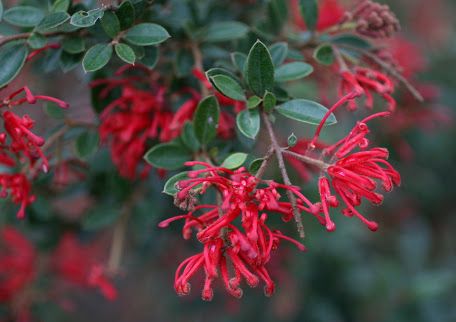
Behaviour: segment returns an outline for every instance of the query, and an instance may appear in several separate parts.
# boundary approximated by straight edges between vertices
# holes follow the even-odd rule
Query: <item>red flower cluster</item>
[[[67,234],[62,237],[57,248],[54,252],[52,258],[52,267],[59,276],[65,280],[82,287],[91,288],[98,288],[105,297],[110,300],[116,299],[117,295],[117,291],[115,287],[107,276],[106,271],[102,263],[99,259],[99,250],[96,244],[85,245],[81,245],[73,234]]]
[[[34,201],[35,197],[31,193],[31,184],[27,176],[23,173],[14,173],[14,168],[27,162],[28,164],[28,170],[31,170],[33,176],[38,164],[44,172],[48,172],[49,163],[41,148],[46,141],[41,137],[32,132],[35,122],[27,115],[19,116],[12,112],[12,108],[26,103],[31,104],[35,104],[40,100],[55,103],[62,108],[67,108],[68,104],[58,99],[52,97],[40,95],[33,95],[27,87],[23,87],[8,96],[0,102],[0,108],[6,109],[2,114],[2,116],[5,133],[0,133],[0,165],[9,169],[3,173],[0,173],[0,184],[1,188],[0,197],[5,198],[11,193],[13,203],[21,205],[16,217],[21,218],[25,218],[25,207]],[[18,97],[24,92],[25,97]]]
[[[274,284],[266,267],[271,257],[272,251],[276,249],[281,239],[287,240],[295,244],[301,250],[306,250],[303,245],[278,231],[270,229],[267,224],[267,212],[279,213],[284,221],[289,221],[293,216],[290,202],[280,201],[281,196],[276,189],[290,190],[297,198],[299,209],[315,214],[323,223],[323,218],[314,213],[318,210],[295,186],[287,186],[270,181],[261,181],[247,172],[244,168],[234,171],[197,161],[187,162],[187,166],[203,166],[203,169],[190,171],[188,175],[189,179],[183,180],[175,184],[178,191],[175,197],[176,205],[190,211],[186,214],[170,218],[160,223],[159,227],[166,227],[175,220],[184,219],[183,235],[184,239],[190,239],[193,230],[197,231],[197,239],[203,244],[204,250],[200,253],[190,257],[183,261],[176,271],[174,288],[179,295],[187,295],[190,291],[189,280],[201,269],[205,274],[205,281],[202,296],[204,300],[211,300],[213,296],[212,284],[220,274],[227,292],[233,296],[238,297],[242,296],[240,285],[243,278],[249,286],[256,287],[261,279],[265,284],[265,295],[270,296],[274,290]],[[214,187],[221,196],[221,203],[217,205],[196,205],[196,194],[204,194],[209,187]],[[241,228],[236,227],[235,222],[240,219]],[[200,211],[204,212],[200,216],[195,214]],[[230,277],[230,271],[234,276]],[[260,188],[260,184],[265,186]]]
[[[373,204],[378,205],[382,203],[383,199],[382,195],[376,192],[377,188],[377,182],[381,182],[382,187],[385,191],[389,192],[396,186],[400,185],[400,174],[387,162],[388,156],[388,151],[383,148],[372,148],[368,149],[369,140],[365,137],[369,132],[366,122],[376,117],[384,116],[388,115],[388,112],[382,112],[371,116],[359,122],[346,137],[334,144],[324,149],[324,155],[331,156],[331,164],[327,167],[326,172],[330,179],[324,176],[320,177],[319,182],[319,192],[321,199],[321,210],[325,217],[325,225],[328,231],[333,231],[336,227],[329,215],[329,207],[339,207],[339,202],[337,196],[341,199],[346,208],[341,211],[344,215],[350,217],[354,215],[360,219],[370,229],[374,231],[378,228],[377,223],[368,220],[356,210],[357,206],[361,205],[362,197],[368,200]],[[337,195],[332,195],[331,191],[331,185]],[[358,147],[361,151],[357,152],[352,152]]]
[[[175,138],[180,134],[185,122],[191,120],[201,98],[200,94],[192,88],[186,88],[179,94],[191,96],[181,104],[174,113],[167,98],[167,88],[155,81],[151,81],[152,77],[146,79],[134,76],[130,76],[119,79],[99,79],[92,82],[91,87],[104,86],[100,94],[100,98],[105,98],[114,88],[122,87],[121,96],[110,103],[104,110],[100,116],[101,121],[100,134],[103,141],[109,143],[113,161],[119,170],[121,175],[127,178],[136,179],[139,165],[145,165],[141,175],[145,177],[150,167],[143,162],[143,156],[148,146],[149,140],[157,140],[161,142],[169,141]],[[218,135],[226,140],[234,135],[234,117],[224,110],[221,114],[218,130]],[[239,106],[240,103],[218,94],[218,99],[222,105],[232,105]],[[200,71],[194,71],[194,75],[209,89],[212,89],[211,85]],[[119,69],[116,75],[121,75],[131,67]],[[146,84],[147,90],[141,89]]]
[[[364,94],[366,99],[364,105],[371,110],[373,107],[374,101],[372,93],[375,93],[381,96],[388,104],[387,109],[391,111],[395,111],[396,103],[395,99],[391,96],[394,91],[394,83],[388,76],[383,73],[373,69],[358,66],[354,68],[353,72],[348,70],[342,70],[340,74],[342,78],[342,80],[339,86],[339,98],[350,93],[353,93],[355,97]],[[356,101],[351,98],[347,105],[350,110],[355,110],[357,107]]]
[[[6,226],[0,230],[0,302],[9,301],[23,289],[27,285],[32,282],[35,276],[35,270],[36,252],[32,244],[18,231],[12,227]]]

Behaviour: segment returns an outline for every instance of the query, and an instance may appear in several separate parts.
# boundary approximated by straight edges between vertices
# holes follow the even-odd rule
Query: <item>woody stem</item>
[[[271,141],[271,145],[274,152],[278,161],[279,168],[283,179],[284,184],[290,186],[292,185],[287,172],[283,156],[283,150],[278,143],[277,139],[274,132],[272,125],[267,114],[263,112],[262,115],[265,124]],[[297,201],[295,195],[291,191],[287,190],[287,195],[292,207],[294,217],[297,227],[298,232],[301,238],[305,237],[304,227],[302,221],[300,212],[297,207]]]

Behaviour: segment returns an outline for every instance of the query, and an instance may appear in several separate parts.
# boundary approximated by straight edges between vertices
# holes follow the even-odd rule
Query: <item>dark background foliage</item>
[[[183,298],[177,297],[172,287],[174,271],[181,259],[193,253],[197,245],[181,241],[178,224],[166,231],[156,228],[159,221],[178,212],[172,205],[171,197],[161,194],[163,181],[154,173],[144,184],[145,197],[136,203],[128,229],[127,245],[122,263],[123,273],[116,280],[120,297],[113,303],[104,300],[98,293],[82,290],[67,296],[74,301],[74,309],[68,314],[51,300],[36,304],[33,310],[45,321],[219,321],[245,321],[406,322],[456,322],[456,238],[454,232],[456,225],[455,189],[456,131],[453,125],[439,125],[431,130],[414,129],[401,133],[413,149],[412,160],[402,161],[392,149],[391,163],[397,166],[402,175],[402,186],[387,197],[382,207],[364,209],[380,223],[380,230],[374,234],[355,221],[335,215],[338,230],[330,235],[310,219],[305,219],[307,253],[303,254],[284,244],[271,263],[271,270],[277,285],[276,295],[267,299],[259,289],[246,289],[241,301],[227,297],[220,284],[216,287],[214,301],[207,303],[201,300],[196,281],[191,296]],[[130,184],[116,175],[106,150],[101,150],[91,158],[90,179],[68,189],[56,200],[46,197],[46,190],[32,207],[29,220],[17,224],[10,205],[2,200],[0,221],[12,223],[27,233],[43,251],[53,247],[62,230],[78,227],[81,239],[89,241],[97,237],[108,241],[112,233],[111,223],[118,218],[122,203],[132,188]],[[456,10],[454,0],[428,1],[388,1],[402,22],[403,34],[417,44],[427,60],[428,69],[419,76],[421,80],[438,85],[441,91],[440,105],[448,107],[448,113],[455,113],[456,90],[456,31],[453,17]],[[69,112],[72,117],[90,120],[93,114],[83,72],[64,75],[54,74],[41,88],[64,98],[73,105]],[[30,81],[42,78],[42,69],[36,68],[23,77]],[[236,12],[236,4],[220,2],[220,8],[228,6]],[[283,136],[289,135],[289,124],[283,122]],[[378,142],[389,145],[388,138],[378,136]],[[306,93],[312,92],[313,84],[304,84]],[[330,130],[325,138],[336,135],[339,130]],[[38,282],[47,285],[46,277]],[[49,178],[43,178],[43,187]],[[309,188],[309,193],[315,193],[315,189]],[[222,9],[214,14],[223,15]],[[294,234],[293,227],[288,230]]]

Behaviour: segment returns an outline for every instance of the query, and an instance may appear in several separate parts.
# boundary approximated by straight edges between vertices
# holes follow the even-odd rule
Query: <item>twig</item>
[[[269,134],[271,142],[272,148],[275,152],[279,167],[283,180],[284,184],[290,186],[292,185],[287,172],[282,152],[284,151],[279,145],[277,139],[273,130],[272,125],[266,113],[262,113],[263,119]],[[287,195],[292,207],[294,217],[297,227],[298,232],[301,238],[304,238],[305,236],[304,228],[302,223],[301,214],[297,207],[297,203],[296,198],[291,191],[287,190]]]
[[[328,164],[323,161],[316,159],[300,154],[285,149],[281,149],[283,154],[288,154],[288,155],[297,159],[307,164],[315,166],[321,169],[321,170],[325,170],[331,165],[329,164]]]
[[[272,148],[271,147],[263,159],[263,161],[261,165],[256,174],[256,177],[259,181],[262,178],[265,172],[270,158],[274,153],[274,149]]]
[[[383,68],[395,78],[403,84],[418,101],[423,102],[424,100],[423,96],[419,92],[406,78],[391,65],[384,61],[376,55],[372,53],[367,50],[358,48],[352,46],[344,45],[340,46],[345,48],[357,51],[363,54],[372,60]]]
[[[107,266],[107,270],[110,274],[114,275],[118,273],[119,271],[123,253],[126,234],[129,219],[132,213],[133,208],[136,203],[141,197],[143,195],[144,189],[140,187],[132,193],[125,203],[121,211],[121,214],[114,227],[111,248]]]
[[[203,57],[201,51],[197,42],[193,41],[191,44],[191,48],[194,60],[194,65],[195,69],[200,70],[198,71],[204,72],[203,59]],[[203,97],[209,96],[209,92],[202,82],[201,81],[201,93]]]
[[[32,33],[33,32],[29,32],[25,33],[22,33],[9,36],[5,36],[0,38],[0,46],[2,46],[7,43],[13,41],[22,39],[26,39],[30,37]],[[57,31],[53,32],[43,33],[42,35],[46,37],[58,36],[60,35],[69,34],[68,32]]]

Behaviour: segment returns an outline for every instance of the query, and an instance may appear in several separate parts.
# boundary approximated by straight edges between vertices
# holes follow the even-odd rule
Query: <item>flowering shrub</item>
[[[451,124],[449,113],[425,105],[438,97],[430,85],[418,83],[416,74],[425,68],[425,62],[412,44],[401,35],[399,21],[389,6],[369,0],[355,1],[350,5],[335,0],[212,1],[159,1],[139,0],[103,1],[98,5],[89,1],[54,0],[48,4],[24,5],[9,1],[0,2],[0,18],[8,33],[0,38],[0,107],[4,126],[0,136],[0,197],[12,201],[17,218],[2,219],[0,254],[0,302],[20,309],[8,309],[4,316],[30,322],[38,299],[34,293],[43,278],[52,278],[43,294],[65,311],[75,310],[71,300],[56,299],[65,283],[85,289],[95,289],[112,302],[120,296],[115,283],[125,277],[123,251],[130,221],[134,219],[140,205],[147,204],[150,212],[162,208],[158,228],[167,228],[182,221],[182,238],[195,241],[192,253],[178,265],[178,256],[169,258],[175,264],[174,289],[179,296],[191,294],[191,282],[204,301],[212,301],[218,283],[234,298],[242,298],[245,286],[254,287],[262,284],[268,297],[281,287],[271,263],[289,242],[303,252],[307,227],[313,219],[331,233],[340,225],[356,225],[337,216],[355,217],[371,231],[381,230],[383,217],[375,218],[364,204],[381,205],[387,193],[400,185],[401,177],[387,147],[380,147],[375,139],[384,135],[405,158],[412,155],[400,131],[420,125],[427,126],[429,118]],[[40,80],[29,76],[34,68],[78,75],[91,92],[93,117],[87,110],[77,116],[68,90],[55,96],[37,95]],[[172,200],[182,213],[174,216],[171,209],[160,206]],[[50,237],[22,233],[49,228]],[[157,197],[156,182],[168,197]],[[43,103],[45,113],[30,110]]]

